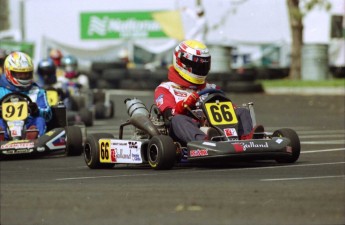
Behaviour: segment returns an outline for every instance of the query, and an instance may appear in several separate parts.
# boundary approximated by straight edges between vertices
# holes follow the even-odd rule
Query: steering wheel
[[[211,88],[207,88],[202,90],[196,93],[200,96],[207,94],[211,94],[218,93],[224,95],[225,95],[224,91],[217,89]],[[192,116],[203,124],[205,122],[204,118],[200,117],[196,114],[188,107],[187,109]]]
[[[216,93],[225,94],[224,91],[217,89],[211,88],[208,88],[204,89],[198,92],[199,97],[200,96],[206,94],[211,94]]]
[[[0,104],[8,102],[11,102],[11,99],[18,98],[20,102],[21,101],[25,101],[29,103],[33,102],[32,101],[30,97],[24,94],[17,92],[13,92],[15,93],[9,93],[4,96],[0,101]]]

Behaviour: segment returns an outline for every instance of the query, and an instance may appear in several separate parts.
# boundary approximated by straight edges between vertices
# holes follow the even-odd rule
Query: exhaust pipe
[[[141,100],[135,98],[131,99],[127,98],[124,102],[126,104],[127,112],[130,117],[129,122],[133,125],[139,129],[147,132],[151,137],[153,136],[160,135],[160,134],[157,128],[152,122],[149,117],[149,113],[146,107],[142,102]]]

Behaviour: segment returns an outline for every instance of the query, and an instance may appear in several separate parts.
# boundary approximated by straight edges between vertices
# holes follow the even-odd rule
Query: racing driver
[[[6,57],[4,65],[5,74],[0,77],[0,100],[6,95],[10,93],[21,93],[27,96],[29,96],[32,101],[28,106],[30,111],[30,115],[27,120],[26,125],[27,130],[35,131],[33,132],[27,132],[26,139],[36,139],[38,135],[40,136],[44,134],[46,130],[46,124],[52,117],[52,112],[47,100],[46,91],[33,82],[33,63],[31,57],[22,52],[13,52]],[[1,115],[0,122],[0,139],[8,140],[8,135],[6,131],[7,129],[5,121],[3,120]]]
[[[173,65],[169,68],[168,75],[168,81],[162,83],[155,89],[154,98],[159,111],[163,114],[164,118],[170,121],[169,133],[173,139],[178,141],[183,145],[194,140],[208,140],[210,137],[201,130],[199,122],[191,116],[188,116],[189,112],[188,108],[193,109],[200,97],[197,92],[207,88],[220,89],[219,87],[206,81],[207,76],[211,66],[211,57],[208,49],[206,45],[196,40],[184,40],[175,49],[173,53]],[[239,124],[238,134],[241,139],[251,139],[254,131],[249,110],[245,108],[235,108],[235,112],[238,118]],[[263,127],[259,126],[255,130],[257,133],[259,128],[263,133]]]

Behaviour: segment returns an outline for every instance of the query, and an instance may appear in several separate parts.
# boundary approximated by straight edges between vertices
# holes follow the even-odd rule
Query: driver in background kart
[[[87,75],[83,74],[78,71],[78,61],[76,57],[72,55],[68,55],[61,58],[61,66],[64,71],[64,76],[60,77],[58,77],[58,82],[64,85],[71,83],[73,83],[77,84],[78,88],[83,89],[89,89],[89,80]]]
[[[59,86],[63,91],[64,93],[68,93],[69,97],[64,99],[64,102],[68,110],[72,108],[72,103],[71,99],[73,96],[75,92],[87,92],[89,89],[89,79],[87,75],[83,74],[81,74],[78,70],[78,61],[76,57],[72,55],[67,55],[62,57],[61,62],[61,68],[62,68],[64,72],[64,76],[58,76],[57,78],[57,82]]]
[[[10,93],[20,93],[28,96],[33,101],[28,106],[30,113],[26,123],[26,129],[35,132],[27,132],[26,139],[35,139],[45,133],[46,129],[46,122],[50,121],[52,117],[52,112],[47,100],[46,91],[33,82],[33,72],[34,68],[32,60],[28,55],[22,52],[13,52],[6,57],[4,64],[4,69],[5,73],[0,78],[0,100],[6,95]],[[9,136],[6,131],[7,129],[5,121],[3,120],[1,115],[0,122],[0,139],[4,139],[7,140]]]
[[[188,115],[188,108],[193,109],[200,97],[197,92],[207,88],[220,89],[219,87],[206,81],[207,76],[211,66],[211,56],[206,45],[196,40],[185,40],[176,47],[173,53],[173,65],[169,68],[168,75],[168,81],[162,83],[155,89],[154,98],[159,111],[163,114],[164,118],[170,121],[169,133],[173,139],[185,144],[194,140],[208,140],[212,134],[206,135],[200,128],[200,123]],[[242,140],[247,139],[251,139],[254,131],[249,110],[245,108],[239,108],[235,107],[235,112],[239,121],[238,135]],[[263,127],[259,125],[261,132],[263,132]]]
[[[62,52],[58,49],[55,48],[51,49],[49,53],[49,57],[53,62],[56,67],[56,75],[57,77],[64,76],[64,72],[62,68],[61,67],[61,60],[63,56]]]
[[[47,90],[51,90],[52,89],[57,91],[59,98],[59,100],[64,101],[69,95],[69,93],[62,90],[62,84],[57,81],[57,68],[54,62],[54,61],[49,58],[47,59],[43,59],[38,63],[37,70],[38,79],[37,80],[37,84]]]

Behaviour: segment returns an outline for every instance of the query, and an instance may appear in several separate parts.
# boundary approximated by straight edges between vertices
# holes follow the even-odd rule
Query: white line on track
[[[253,170],[270,169],[287,168],[296,167],[300,167],[319,166],[332,165],[345,164],[345,161],[341,162],[323,163],[313,164],[289,165],[261,167],[247,168],[233,168],[217,170],[195,170],[191,171],[189,170],[185,172],[174,172],[174,174],[182,174],[189,173],[187,174],[196,173],[203,173],[210,172],[208,173],[217,172],[226,172],[230,171],[247,170]],[[60,178],[54,180],[58,181],[79,180],[93,179],[106,178],[111,178],[130,177],[151,176],[155,176],[171,174],[171,172],[168,172],[164,173],[160,173],[140,174],[131,174],[129,175],[125,174],[110,176],[96,176],[82,177],[78,177]]]
[[[328,152],[335,151],[345,151],[345,148],[333,148],[335,149],[331,149],[317,150],[305,151],[301,152],[301,154],[316,153]]]
[[[307,127],[308,129],[307,131],[306,128],[302,127],[303,130],[297,131],[298,135],[303,135],[318,134],[322,135],[333,134],[344,134],[345,131],[343,130],[309,130],[310,129],[316,129],[311,127],[309,127],[311,128]]]
[[[319,145],[324,144],[345,144],[345,140],[323,140],[321,141],[302,141],[299,143],[304,144],[315,144]]]
[[[288,181],[301,180],[318,179],[322,179],[339,178],[345,178],[345,175],[340,175],[338,176],[323,176],[307,177],[301,177],[285,178],[268,179],[262,179],[259,181]]]
[[[302,139],[318,138],[324,138],[322,139],[331,138],[344,138],[345,136],[345,134],[319,134],[317,135],[299,135],[299,138]]]

